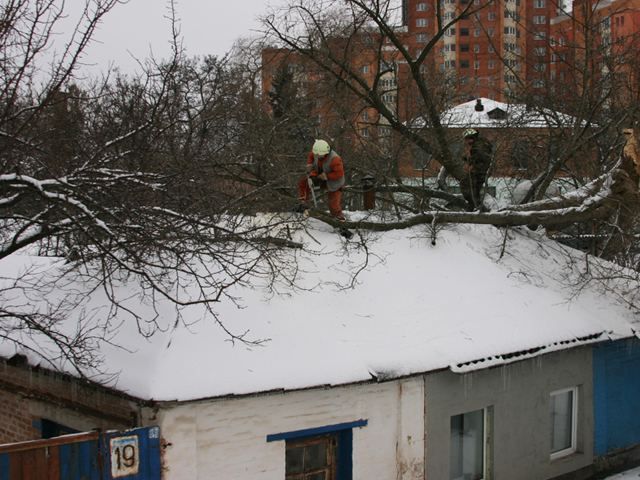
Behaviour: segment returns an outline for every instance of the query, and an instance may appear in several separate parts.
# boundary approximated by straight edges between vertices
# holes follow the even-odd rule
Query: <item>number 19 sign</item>
[[[126,436],[113,438],[110,439],[111,471],[112,478],[124,477],[138,474],[139,466],[139,458],[138,437],[134,435],[130,436]]]

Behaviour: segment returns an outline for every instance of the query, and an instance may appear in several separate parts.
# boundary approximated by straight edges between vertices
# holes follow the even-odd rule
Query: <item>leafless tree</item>
[[[168,61],[143,61],[143,73],[129,76],[112,73],[94,84],[81,83],[74,78],[84,50],[101,20],[118,4],[118,0],[88,0],[70,41],[53,56],[53,68],[44,70],[44,62],[51,59],[55,29],[65,14],[63,1],[54,0],[12,0],[0,6],[0,260],[3,272],[0,284],[0,338],[23,349],[35,349],[57,366],[66,361],[81,373],[97,363],[96,342],[109,341],[109,332],[119,321],[136,321],[141,335],[151,335],[160,327],[154,315],[144,316],[121,300],[116,287],[124,282],[141,285],[145,296],[174,304],[178,324],[184,321],[182,309],[199,304],[233,341],[260,342],[226,324],[217,316],[215,304],[221,300],[236,301],[227,288],[255,280],[294,282],[296,273],[291,250],[301,246],[279,234],[282,220],[276,215],[253,216],[265,185],[241,144],[249,127],[242,116],[247,86],[224,58],[187,59],[181,49],[177,24],[173,22],[174,53]],[[54,264],[55,276],[43,275],[41,268],[21,273],[10,266],[17,255],[25,254],[63,258]],[[64,298],[43,305],[35,298],[54,286],[72,285],[63,279],[79,278],[87,292],[68,291]],[[89,293],[101,290],[111,307],[99,317],[81,310]],[[82,316],[74,330],[62,325],[70,313]],[[44,336],[48,340],[35,346],[32,339]]]

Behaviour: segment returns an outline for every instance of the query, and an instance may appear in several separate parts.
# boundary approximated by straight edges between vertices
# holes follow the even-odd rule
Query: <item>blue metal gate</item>
[[[91,432],[61,436],[49,439],[24,442],[5,445],[0,445],[0,480],[110,480],[114,479],[137,480],[161,480],[161,462],[160,431],[158,427],[146,427],[120,432]]]

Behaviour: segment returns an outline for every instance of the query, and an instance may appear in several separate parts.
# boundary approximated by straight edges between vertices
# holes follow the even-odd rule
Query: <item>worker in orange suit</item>
[[[308,209],[308,202],[311,192],[308,179],[310,178],[314,185],[319,185],[321,189],[327,191],[329,209],[331,216],[341,221],[346,221],[342,211],[342,189],[345,183],[344,166],[342,159],[335,151],[333,151],[327,142],[323,140],[316,140],[313,145],[311,152],[309,152],[306,165],[307,175],[301,178],[298,184],[298,193],[301,206],[303,210]]]

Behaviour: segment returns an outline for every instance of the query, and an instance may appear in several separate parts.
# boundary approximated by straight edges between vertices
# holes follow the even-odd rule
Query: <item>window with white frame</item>
[[[545,8],[546,6],[546,0],[534,0],[534,8]]]
[[[416,42],[419,43],[427,43],[428,39],[428,35],[424,33],[420,33],[416,35]]]
[[[534,16],[533,17],[533,23],[536,24],[540,25],[542,24],[546,24],[546,16],[544,15],[536,15]]]
[[[578,387],[572,387],[552,392],[550,395],[550,418],[551,430],[550,428],[551,442],[550,457],[553,459],[569,455],[575,452],[577,448],[577,420],[578,398]]]
[[[497,14],[494,12],[489,12],[487,16],[487,19],[490,21],[495,21],[497,17]]]
[[[368,74],[369,72],[369,65],[363,65],[361,68],[361,72],[364,74]]]
[[[421,2],[419,3],[417,3],[416,8],[417,11],[426,11],[427,9],[427,3]]]
[[[474,53],[480,53],[480,45],[478,44],[474,44]]]
[[[480,37],[482,32],[480,28],[476,28],[475,30],[474,28],[474,37]]]
[[[449,480],[481,480],[485,478],[487,450],[487,409],[482,409],[450,417],[450,465]]]
[[[480,61],[476,60],[474,62],[474,70],[479,70],[480,68]]]
[[[417,19],[416,20],[416,27],[426,27],[427,25],[427,19],[423,18],[419,18]]]
[[[495,60],[489,60],[488,63],[488,69],[495,69],[496,64]]]

